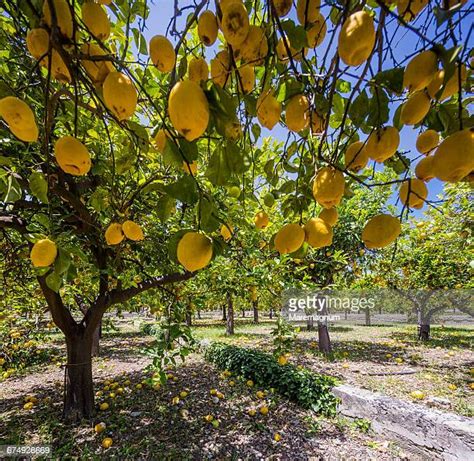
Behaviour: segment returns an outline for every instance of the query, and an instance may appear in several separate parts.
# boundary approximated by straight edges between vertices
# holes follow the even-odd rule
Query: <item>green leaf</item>
[[[163,195],[158,201],[157,206],[157,213],[158,217],[162,223],[166,222],[170,216],[175,210],[176,205],[176,201],[171,197],[167,195]]]
[[[43,203],[47,204],[49,203],[48,198],[48,183],[44,175],[40,172],[33,172],[29,177],[28,182],[29,180],[29,186],[32,194],[39,200]]]
[[[54,268],[55,266],[55,273],[59,274],[60,275],[67,271],[68,270],[71,263],[71,258],[68,252],[67,252],[61,248],[59,248],[58,255],[55,261]]]
[[[382,86],[389,90],[392,93],[397,94],[401,94],[403,91],[403,83],[404,67],[399,67],[397,68],[391,69],[379,72],[375,75],[374,79],[377,84]]]
[[[348,113],[349,117],[352,122],[356,127],[360,127],[364,121],[367,115],[368,109],[368,98],[367,94],[364,89],[355,99],[350,105],[348,109]]]
[[[288,19],[281,22],[282,28],[285,32],[288,39],[291,44],[291,47],[295,49],[295,50],[299,50],[307,46],[307,36],[306,31],[303,26],[296,25],[292,19]]]
[[[229,183],[233,175],[240,174],[244,172],[249,166],[248,158],[245,157],[241,149],[234,143],[227,142],[225,144],[221,144],[214,152],[211,157],[208,167],[206,171],[206,175],[213,184],[218,185],[225,185]]]
[[[183,203],[186,203],[191,205],[197,202],[199,197],[196,182],[194,178],[190,174],[182,177],[174,183],[165,186],[164,190],[167,194]]]
[[[58,274],[54,271],[49,274],[46,278],[46,283],[49,288],[55,292],[58,292],[61,286],[62,280],[62,279],[59,274]]]
[[[368,117],[367,122],[370,126],[377,127],[381,126],[388,121],[389,117],[389,99],[386,92],[379,88],[376,87],[372,89],[373,96],[369,101],[369,113]]]
[[[215,205],[214,201],[207,197],[204,197],[200,203],[200,214],[201,222],[200,220],[201,227],[204,232],[209,233],[216,231],[220,226],[220,221],[218,218],[218,211]]]

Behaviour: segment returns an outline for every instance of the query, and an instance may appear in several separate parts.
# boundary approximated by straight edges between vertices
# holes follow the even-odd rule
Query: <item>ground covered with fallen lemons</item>
[[[122,458],[239,458],[306,459],[312,456],[339,456],[383,459],[417,459],[415,455],[371,432],[370,421],[320,417],[282,398],[272,389],[259,388],[241,377],[217,369],[206,362],[200,352],[194,353],[184,364],[169,370],[167,385],[150,385],[151,372],[145,370],[150,360],[139,352],[153,341],[151,336],[142,336],[143,320],[131,318],[118,323],[119,329],[112,333],[106,333],[101,343],[101,356],[95,359],[94,368],[97,414],[93,421],[72,427],[65,426],[61,421],[63,370],[59,365],[62,352],[59,337],[54,332],[43,346],[56,354],[56,363],[36,365],[4,380],[0,391],[1,439],[10,444],[52,444],[55,456],[78,456],[89,459],[98,459],[104,456]],[[474,355],[472,351],[472,328],[434,327],[431,341],[422,345],[415,340],[415,328],[410,326],[338,326],[331,329],[334,353],[326,357],[318,352],[315,332],[300,331],[290,354],[289,363],[338,378],[342,382],[445,411],[472,416],[474,405]],[[197,338],[229,342],[239,346],[270,350],[269,333],[275,322],[265,318],[258,326],[245,319],[237,319],[235,336],[226,338],[223,321],[200,320],[193,330]]]

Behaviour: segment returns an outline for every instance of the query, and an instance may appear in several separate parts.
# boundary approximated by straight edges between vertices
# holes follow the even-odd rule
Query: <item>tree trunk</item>
[[[200,321],[201,317],[201,311],[199,308],[197,311],[197,317]]]
[[[188,305],[186,309],[185,319],[186,323],[187,326],[190,327],[192,326],[192,316],[191,307]]]
[[[242,317],[245,318],[245,309],[242,309]]]
[[[331,343],[327,325],[326,323],[319,322],[318,325],[318,336],[319,350],[324,353],[330,353],[332,349],[331,347]]]
[[[419,324],[418,327],[418,339],[422,341],[428,341],[430,338],[430,325],[428,324]]]
[[[100,352],[100,347],[99,342],[100,344],[100,339],[102,336],[102,320],[97,327],[93,334],[92,343],[91,353],[92,357],[98,357]]]
[[[365,325],[367,326],[371,326],[371,321],[370,310],[371,309],[367,308],[365,310]]]
[[[273,317],[273,310],[271,307],[269,313],[269,318],[272,319]]]
[[[306,325],[307,331],[313,331],[314,329],[314,318],[311,316],[310,315],[307,319],[307,327]]]
[[[227,310],[226,310],[227,308],[225,304],[223,304],[222,307],[222,321],[226,321],[227,319]]]
[[[254,320],[253,318],[254,323],[259,323],[258,308],[258,301],[256,300],[252,302],[253,310],[253,314]]]
[[[71,422],[77,422],[84,418],[89,419],[94,415],[94,394],[92,372],[92,348],[93,336],[85,336],[84,329],[71,337],[66,337],[67,353],[67,363],[65,373],[65,390],[63,415],[66,421]]]
[[[227,310],[228,308],[227,315],[226,334],[229,335],[233,335],[234,333],[234,315],[233,302],[231,294],[228,294],[227,297]]]

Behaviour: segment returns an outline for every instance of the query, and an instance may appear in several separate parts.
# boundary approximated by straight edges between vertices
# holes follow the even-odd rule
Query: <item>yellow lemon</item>
[[[357,141],[350,144],[347,148],[344,155],[345,163],[345,168],[350,171],[357,172],[364,168],[367,164],[369,160],[368,152],[365,145],[363,141]]]
[[[49,46],[49,34],[45,29],[41,28],[31,29],[27,34],[26,41],[27,48],[31,55],[36,59],[45,58],[48,52]]]
[[[381,214],[373,217],[368,221],[363,230],[362,235],[362,239],[366,247],[370,249],[379,248],[383,248],[394,242],[398,237],[401,231],[401,226],[400,222],[397,218],[387,214]]]
[[[267,406],[262,406],[259,411],[260,411],[261,414],[265,416],[266,415],[268,414],[269,410]]]
[[[104,438],[102,442],[102,446],[105,450],[106,449],[110,448],[113,444],[113,440],[111,438],[107,437],[108,438]]]
[[[403,81],[403,86],[408,89],[409,92],[414,92],[422,89],[428,86],[438,72],[437,63],[437,56],[433,51],[427,50],[429,51],[424,51],[415,56],[407,65],[404,72]]]
[[[8,96],[0,99],[0,116],[5,120],[13,134],[19,139],[26,142],[35,142],[38,137],[38,127],[37,127],[34,114],[30,107],[23,101],[16,97]]]
[[[368,156],[372,159],[379,163],[381,163],[393,156],[396,152],[400,142],[400,137],[399,132],[396,127],[389,126],[387,127],[383,127],[376,130],[371,133],[367,141],[366,148]]]
[[[53,0],[53,5],[56,15],[56,19],[59,30],[62,35],[68,38],[73,38],[73,24],[71,12],[71,9],[67,0]],[[52,27],[52,16],[49,4],[50,2],[46,0],[43,3],[43,18],[46,24],[50,27]]]
[[[286,107],[286,122],[288,129],[295,132],[299,132],[308,127],[309,123],[309,102],[306,96],[299,94],[301,95],[296,95],[291,98]]]
[[[256,213],[254,220],[255,224],[255,225],[257,229],[262,229],[266,228],[269,224],[269,218],[267,214],[263,211]]]
[[[105,411],[109,408],[109,404],[107,402],[103,402],[105,403],[100,404],[99,408],[101,411]]]
[[[257,114],[258,119],[261,125],[271,130],[278,122],[280,118],[281,114],[281,103],[275,98],[271,89],[261,93],[261,94],[257,100],[256,106]]]
[[[272,0],[273,5],[275,9],[277,16],[281,18],[287,15],[291,9],[293,2],[292,0]]]
[[[407,100],[402,106],[400,114],[400,122],[405,125],[415,125],[422,121],[425,117],[429,111],[431,103],[430,99],[424,91],[420,91],[410,95]]]
[[[213,253],[212,242],[207,236],[197,232],[188,232],[180,240],[177,247],[177,259],[188,271],[193,272],[206,267],[211,261]]]
[[[141,226],[130,220],[126,220],[122,225],[122,230],[125,236],[126,237],[131,240],[136,241],[140,241],[144,239],[144,235]]]
[[[94,431],[98,434],[102,432],[106,429],[106,424],[102,422],[97,424],[94,427]]]
[[[239,46],[244,41],[248,34],[249,30],[249,19],[247,11],[245,7],[242,3],[234,1],[222,7],[222,14],[221,27],[225,40],[232,46]]]
[[[325,122],[324,118],[319,115],[316,111],[312,111],[310,117],[311,118],[310,123],[312,134],[315,135],[322,134],[324,131],[325,126]]]
[[[30,258],[32,262],[34,267],[47,267],[53,264],[57,256],[57,247],[55,243],[49,239],[41,239],[36,242],[33,246],[30,254]]]
[[[122,225],[118,223],[111,223],[106,230],[105,234],[105,238],[108,245],[117,245],[123,241],[124,237],[124,235],[122,229]]]
[[[236,75],[238,88],[245,94],[250,93],[254,89],[255,83],[255,73],[254,68],[250,65],[244,65],[239,68]]]
[[[94,37],[102,41],[106,40],[109,37],[111,28],[108,16],[104,8],[100,4],[89,1],[86,1],[82,6],[81,11],[84,24],[91,34]]]
[[[204,58],[197,58],[193,57],[189,63],[188,70],[188,74],[189,80],[193,81],[197,83],[206,82],[209,77],[209,69],[207,63]]]
[[[313,22],[312,26],[308,29],[307,34],[307,40],[309,48],[314,48],[320,45],[326,36],[327,30],[326,22],[322,14],[318,13],[317,18]]]
[[[296,5],[297,15],[298,20],[301,25],[305,26],[308,24],[312,24],[317,21],[320,14],[320,0],[298,0]]]
[[[313,183],[313,196],[318,203],[325,208],[331,208],[339,204],[344,194],[345,186],[345,182],[343,174],[339,171],[330,167],[325,167],[319,170]]]
[[[282,366],[286,365],[288,361],[288,358],[284,355],[282,355],[278,357],[278,364]]]
[[[333,227],[337,223],[339,216],[337,209],[334,207],[330,208],[323,208],[323,210],[319,213],[318,217],[323,220],[331,226]]]
[[[159,129],[153,139],[156,147],[158,151],[162,154],[163,154],[166,146],[168,136],[165,130],[163,129]]]
[[[311,247],[316,248],[320,248],[332,245],[333,231],[331,226],[327,222],[320,218],[312,218],[304,225],[305,236],[305,240]]]
[[[55,158],[60,168],[67,173],[76,176],[82,176],[87,174],[91,167],[91,158],[88,149],[77,139],[71,136],[64,136],[56,141],[54,149]]]
[[[411,208],[419,209],[423,207],[426,198],[428,194],[427,188],[425,184],[422,180],[418,179],[410,179],[407,181],[403,182],[399,192],[399,196],[402,203],[409,206]]]
[[[150,40],[149,47],[149,51],[151,60],[156,67],[162,72],[167,73],[172,71],[175,65],[176,61],[176,54],[172,44],[165,36],[161,35],[156,35]]]
[[[218,53],[214,59],[211,59],[210,67],[211,77],[213,82],[217,85],[223,87],[228,83],[230,74],[231,63],[230,56],[227,50],[223,50]]]
[[[281,441],[281,437],[282,438],[280,434],[276,433],[275,432],[274,437],[275,442],[277,442]]]
[[[433,162],[434,156],[426,156],[421,159],[417,164],[415,168],[415,174],[417,178],[423,181],[427,182],[435,177],[433,169]]]
[[[275,237],[274,242],[275,247],[280,254],[285,254],[292,253],[296,251],[303,245],[305,238],[305,232],[303,228],[298,224],[292,223],[294,224],[288,224],[282,227]]]
[[[238,48],[234,49],[234,59],[241,59],[247,63],[253,65],[261,65],[268,53],[268,42],[263,28],[255,25],[250,25],[247,37]]]
[[[218,32],[218,26],[216,17],[214,13],[210,10],[206,10],[199,16],[198,23],[198,35],[201,42],[206,46],[212,46],[215,42],[217,38]]]
[[[230,240],[233,234],[233,227],[229,225],[225,224],[224,223],[221,227],[220,232],[221,236],[223,237],[226,242]]]
[[[459,93],[459,71],[457,67],[455,71],[446,83],[443,89],[439,98],[442,101],[448,99],[455,94]],[[461,87],[467,79],[467,71],[465,65],[461,65]]]
[[[53,49],[51,56],[51,73],[53,78],[61,82],[65,82],[67,83],[71,82],[71,76],[69,70],[67,66],[58,52],[58,51]],[[41,61],[41,66],[48,69],[49,64],[47,58]]]
[[[114,70],[113,64],[109,61],[105,60],[103,61],[95,60],[91,60],[85,58],[81,59],[81,63],[94,84],[102,84],[109,73]],[[104,50],[99,46],[93,43],[84,43],[80,49],[82,54],[93,57],[102,56],[107,56]]]
[[[278,59],[282,62],[286,63],[286,62],[290,61],[290,57],[293,60],[299,61],[303,58],[303,53],[305,57],[309,49],[306,48],[297,50],[292,45],[288,37],[285,36],[280,38],[277,44],[276,50]]]
[[[462,130],[454,133],[447,137],[440,145],[435,152],[433,158],[433,172],[436,178],[448,182],[456,182],[462,179],[471,173],[474,169],[474,131],[472,128]]]
[[[203,135],[207,128],[209,120],[209,106],[205,94],[198,84],[189,80],[185,80],[175,84],[169,95],[168,104],[168,112],[172,123],[175,129],[189,141],[193,141]]]
[[[438,146],[439,142],[439,134],[435,130],[429,129],[420,134],[417,138],[416,143],[416,147],[419,152],[426,155],[434,149],[434,148]]]
[[[103,95],[105,104],[110,111],[121,121],[129,118],[134,114],[136,107],[138,98],[136,89],[130,79],[122,73],[114,71],[109,73],[106,78],[103,85]]]
[[[423,400],[425,398],[425,394],[421,391],[412,391],[410,394],[411,397],[416,400]]]
[[[349,66],[358,66],[367,60],[371,53],[375,43],[375,30],[372,17],[366,11],[358,11],[347,18],[342,27],[338,40],[338,53],[342,60]]]
[[[412,21],[427,4],[428,4],[429,0],[397,0],[397,7],[398,15],[404,20],[408,22]]]

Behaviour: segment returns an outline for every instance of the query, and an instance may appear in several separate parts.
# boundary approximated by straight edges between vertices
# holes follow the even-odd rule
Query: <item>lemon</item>
[[[215,42],[217,38],[218,32],[218,26],[216,17],[214,13],[210,10],[206,10],[199,16],[198,23],[198,35],[201,42],[206,46],[212,46]]]
[[[209,76],[209,69],[207,63],[204,58],[197,58],[193,57],[189,63],[188,70],[188,74],[189,80],[193,81],[199,84],[208,80]]]
[[[285,16],[290,12],[293,2],[292,0],[272,0],[273,5],[275,9],[277,16],[281,18]]]
[[[325,208],[331,208],[338,205],[340,202],[344,193],[345,185],[344,175],[339,171],[330,167],[325,167],[319,170],[313,183],[313,196],[318,203]]]
[[[296,5],[297,15],[298,20],[301,25],[305,26],[308,24],[312,24],[317,21],[320,14],[320,0],[298,0]]]
[[[130,118],[134,113],[136,108],[138,96],[135,87],[129,78],[122,73],[114,71],[109,73],[106,78],[103,85],[103,95],[105,104],[110,111],[121,121]]]
[[[102,422],[97,424],[94,426],[94,430],[98,435],[106,429],[106,424]]]
[[[370,249],[383,248],[394,242],[400,234],[401,230],[401,226],[400,222],[397,218],[387,214],[380,214],[371,218],[364,227],[362,234],[362,239],[366,247]]]
[[[226,242],[230,240],[233,234],[233,227],[229,225],[225,224],[224,223],[221,227],[220,232],[221,236],[223,237]]]
[[[242,91],[243,94],[247,94],[251,92],[254,88],[255,84],[255,73],[254,68],[250,65],[244,65],[239,68],[236,75],[238,88]]]
[[[430,99],[424,91],[418,91],[418,92],[411,94],[403,105],[400,114],[400,123],[407,125],[415,125],[422,121],[425,117],[429,111],[431,103]]]
[[[262,229],[266,228],[269,224],[269,218],[267,214],[263,211],[256,213],[254,220],[255,224],[255,225],[257,229]]]
[[[31,55],[36,59],[45,58],[48,52],[49,48],[49,34],[45,29],[41,28],[35,28],[30,30],[27,34],[26,38],[26,42],[27,48]]]
[[[82,6],[81,11],[84,24],[91,34],[94,37],[102,41],[106,40],[109,37],[111,28],[108,16],[104,8],[99,4],[87,0]]]
[[[136,241],[140,241],[144,239],[144,236],[142,228],[137,224],[134,222],[130,220],[126,220],[122,225],[122,230],[126,237],[131,240]]]
[[[223,50],[218,53],[214,59],[211,59],[210,67],[211,77],[213,82],[220,87],[224,87],[227,83],[229,79],[231,64],[230,56],[227,50]]]
[[[114,70],[113,64],[109,61],[89,60],[84,58],[81,59],[81,63],[94,84],[102,84],[109,73]],[[80,49],[82,54],[87,55],[92,57],[101,56],[106,56],[105,51],[99,46],[95,44],[91,43],[84,43]]]
[[[282,106],[280,102],[275,98],[271,89],[262,92],[258,99],[256,104],[257,116],[259,121],[261,125],[271,130],[277,124],[280,119]]]
[[[399,196],[402,203],[409,206],[410,208],[421,209],[423,206],[428,193],[425,183],[419,179],[410,179],[407,181],[403,182],[399,192]]]
[[[339,216],[337,209],[334,207],[330,208],[323,208],[323,210],[319,213],[318,217],[324,221],[328,224],[333,227],[337,223]]]
[[[296,251],[303,245],[305,238],[305,232],[303,228],[298,224],[287,224],[281,228],[279,232],[275,235],[274,243],[275,247],[280,254],[292,253]]]
[[[375,30],[372,17],[366,11],[358,11],[349,16],[345,21],[340,32],[338,40],[338,53],[342,60],[349,66],[358,66],[367,60],[371,53],[375,43]]]
[[[357,172],[364,168],[367,164],[369,160],[368,152],[365,145],[363,141],[355,141],[348,146],[346,150],[344,155],[345,163],[345,168],[350,171]]]
[[[286,107],[286,122],[288,129],[295,132],[299,132],[308,127],[309,123],[309,102],[306,96],[299,94],[301,95],[296,95],[291,98]]]
[[[232,46],[239,46],[246,38],[249,31],[249,19],[247,11],[244,5],[240,2],[234,1],[222,7],[222,14],[221,27],[225,40]]]
[[[326,35],[327,31],[326,21],[322,15],[318,11],[317,18],[313,22],[311,27],[307,30],[307,40],[309,48],[314,48],[320,45],[323,41]]]
[[[332,245],[333,231],[331,226],[327,222],[320,218],[312,218],[304,225],[305,236],[305,240],[311,247],[316,248],[320,248]]]
[[[428,129],[422,133],[417,137],[416,143],[416,147],[419,152],[426,155],[430,152],[436,147],[438,146],[439,142],[439,135],[436,131],[432,129]]]
[[[437,55],[432,51],[428,50],[420,53],[410,60],[405,69],[403,79],[403,86],[408,89],[409,92],[414,92],[427,87],[436,75],[438,70],[437,65]]]
[[[471,173],[474,169],[474,131],[472,128],[455,132],[446,138],[439,146],[435,152],[433,158],[433,172],[436,178],[448,182],[456,182],[462,179]]]
[[[100,404],[99,408],[101,411],[105,411],[109,409],[109,404],[106,402]]]
[[[72,19],[71,10],[67,0],[53,0],[53,6],[56,14],[56,18],[57,24],[59,31],[64,37],[71,38],[73,37],[73,23]],[[43,18],[45,23],[50,27],[52,27],[52,17],[49,2],[48,0],[43,2]]]
[[[198,84],[189,80],[186,80],[176,83],[169,95],[168,104],[168,112],[171,122],[176,130],[185,137],[187,141],[192,141],[203,135],[207,128],[209,120],[209,106],[205,94]]]
[[[113,444],[113,440],[111,438],[107,437],[108,438],[104,438],[102,442],[102,446],[105,450],[106,449],[110,448]]]
[[[165,130],[163,129],[159,129],[153,139],[157,150],[162,154],[164,153],[166,146],[168,136]]]
[[[57,140],[54,147],[55,158],[60,168],[67,173],[76,176],[82,176],[87,174],[91,167],[91,158],[88,149],[77,139],[71,136],[64,136]]]
[[[393,156],[396,152],[400,142],[400,137],[399,132],[395,127],[390,126],[386,127],[383,127],[376,130],[371,133],[367,141],[366,148],[368,156],[372,159],[379,163],[381,163]]]
[[[429,2],[429,0],[397,0],[397,9],[398,15],[408,22],[412,21]]]
[[[32,262],[34,267],[47,267],[53,264],[57,256],[57,247],[55,243],[49,239],[41,239],[36,242],[33,246],[31,251],[30,258]]]
[[[156,67],[163,73],[167,73],[171,72],[174,68],[176,61],[176,54],[172,44],[165,36],[161,35],[156,35],[150,40],[149,47],[149,52],[151,60]]]
[[[123,238],[124,240],[124,235],[122,229],[122,225],[118,223],[111,223],[106,230],[105,234],[105,238],[108,245],[117,245],[122,242]]]
[[[234,58],[243,60],[245,62],[252,65],[261,65],[268,53],[268,42],[263,28],[255,25],[250,25],[248,34],[246,38],[238,48],[234,49]]]
[[[209,264],[212,258],[213,253],[212,242],[208,237],[200,233],[194,232],[188,232],[180,240],[177,247],[177,259],[188,271],[193,272],[203,268]]]
[[[0,99],[0,116],[5,120],[13,134],[19,139],[26,142],[35,142],[38,137],[38,127],[37,127],[34,114],[30,107],[23,101],[16,97],[8,96]]]
[[[433,164],[434,156],[428,156],[421,159],[417,164],[415,168],[415,174],[417,178],[423,181],[427,182],[435,177],[433,169]]]

